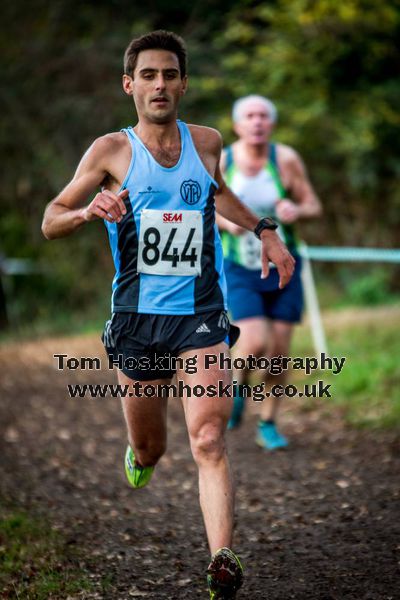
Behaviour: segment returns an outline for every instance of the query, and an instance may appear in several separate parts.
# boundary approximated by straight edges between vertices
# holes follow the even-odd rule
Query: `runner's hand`
[[[293,274],[295,264],[295,260],[289,252],[287,248],[275,231],[267,230],[263,230],[261,233],[262,251],[261,249],[262,265],[262,272],[261,277],[264,278],[268,277],[269,273],[269,261],[275,264],[280,277],[279,282],[279,288],[282,289],[290,280]]]
[[[276,205],[276,216],[282,223],[289,224],[297,221],[300,216],[300,210],[299,206],[290,200],[283,198]]]
[[[119,194],[115,194],[106,189],[97,194],[90,204],[84,209],[84,217],[86,221],[92,221],[99,218],[104,219],[111,223],[115,222],[119,223],[127,211],[124,202],[129,193],[127,189],[122,190]]]

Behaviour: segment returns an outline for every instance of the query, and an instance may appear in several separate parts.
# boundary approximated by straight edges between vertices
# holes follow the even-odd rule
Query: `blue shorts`
[[[303,307],[303,293],[301,279],[301,258],[296,256],[296,266],[291,280],[285,288],[279,290],[279,276],[276,268],[272,268],[267,279],[261,279],[261,270],[250,270],[236,263],[225,259],[225,271],[228,289],[228,306],[231,318],[235,321],[252,317],[261,317],[293,323],[300,323]]]

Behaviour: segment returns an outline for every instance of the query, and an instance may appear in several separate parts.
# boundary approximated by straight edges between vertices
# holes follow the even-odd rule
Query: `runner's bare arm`
[[[259,221],[259,217],[249,210],[230,189],[226,184],[222,176],[219,164],[221,151],[221,143],[220,141],[215,174],[215,179],[219,187],[215,194],[216,206],[217,210],[224,218],[228,219],[237,225],[248,230],[253,231]],[[266,278],[269,273],[269,261],[273,262],[276,266],[280,275],[279,287],[282,288],[290,281],[293,273],[295,262],[288,250],[275,231],[265,230],[261,232],[262,250],[261,254],[262,262],[262,278]]]
[[[318,218],[322,213],[322,206],[309,179],[305,166],[299,154],[293,148],[283,145],[278,145],[278,161],[284,181],[285,187],[290,190],[292,196],[294,201],[286,198],[279,201],[276,208],[277,217],[284,223],[292,223],[300,219]]]
[[[126,212],[123,200],[128,194],[127,189],[117,195],[104,189],[96,195],[90,203],[86,204],[89,196],[101,185],[109,174],[108,167],[110,152],[114,143],[111,136],[105,136],[96,140],[84,155],[73,178],[56,198],[46,207],[42,225],[42,232],[47,239],[53,239],[68,236],[86,222],[101,218],[111,222],[119,222]]]
[[[216,216],[216,221],[217,225],[220,230],[227,231],[234,235],[241,235],[247,230],[237,225],[221,215],[217,211]],[[221,156],[220,166],[221,174],[224,174],[225,170],[226,162],[226,156],[224,151],[222,151]]]
[[[216,130],[212,128],[190,124],[189,127],[196,149],[205,167],[211,176],[214,177],[216,166],[221,159],[222,139],[221,134]],[[226,230],[235,235],[243,233],[246,229],[241,227],[217,213],[216,218],[217,225]]]

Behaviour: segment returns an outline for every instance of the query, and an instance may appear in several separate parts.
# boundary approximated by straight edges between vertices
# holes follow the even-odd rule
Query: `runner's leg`
[[[199,486],[200,502],[210,548],[212,554],[222,547],[230,547],[232,542],[233,518],[233,487],[224,438],[224,434],[232,407],[232,400],[228,398],[210,397],[199,397],[183,398],[183,403],[192,452],[199,471]],[[231,372],[226,370],[218,370],[218,364],[205,371],[204,367],[204,354],[223,354],[230,356],[226,343],[221,343],[211,347],[188,351],[181,354],[183,358],[197,354],[198,373],[189,376],[180,369],[177,374],[177,378],[190,386],[199,385],[206,387],[211,384],[218,385],[218,380],[222,380],[224,385],[231,383]]]
[[[127,427],[129,443],[134,452],[137,463],[143,467],[155,465],[164,453],[166,448],[167,433],[166,428],[167,402],[167,398],[153,397],[149,398],[145,397],[128,397],[121,399],[123,411]],[[135,382],[120,371],[118,371],[118,380],[121,385],[127,385],[131,386]],[[168,379],[149,381],[141,382],[142,386],[147,385],[155,385],[169,383]]]
[[[234,322],[240,328],[241,334],[235,346],[233,353],[235,357],[241,357],[245,359],[251,354],[258,357],[267,355],[269,328],[267,319],[262,317],[251,317]],[[234,370],[234,379],[241,383],[247,382],[248,375],[248,371],[240,370]]]
[[[241,333],[239,340],[235,346],[234,357],[246,359],[250,354],[257,357],[266,355],[266,344],[268,332],[267,320],[262,317],[251,317],[239,320],[235,324],[240,327]],[[245,394],[239,391],[234,398],[234,404],[231,416],[228,425],[228,429],[233,429],[240,426],[246,402]],[[244,369],[234,369],[234,379],[240,384],[249,384],[249,371]]]
[[[278,356],[289,357],[290,347],[293,331],[293,324],[288,322],[275,320],[270,322],[270,342],[268,355],[272,357]],[[263,402],[261,410],[261,420],[276,420],[282,398],[274,398],[270,397],[270,402]],[[269,384],[274,385],[278,384],[285,385],[287,380],[287,372],[283,370],[282,374],[274,375],[269,374],[267,379]]]

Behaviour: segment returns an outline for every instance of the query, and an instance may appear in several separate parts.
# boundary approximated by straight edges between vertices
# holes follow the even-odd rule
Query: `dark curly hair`
[[[136,66],[138,56],[141,51],[153,49],[167,50],[175,54],[178,59],[180,70],[180,75],[182,79],[186,76],[187,68],[187,55],[185,43],[182,38],[175,33],[163,30],[158,30],[142,35],[141,37],[133,39],[128,46],[124,55],[124,73],[132,77]]]

